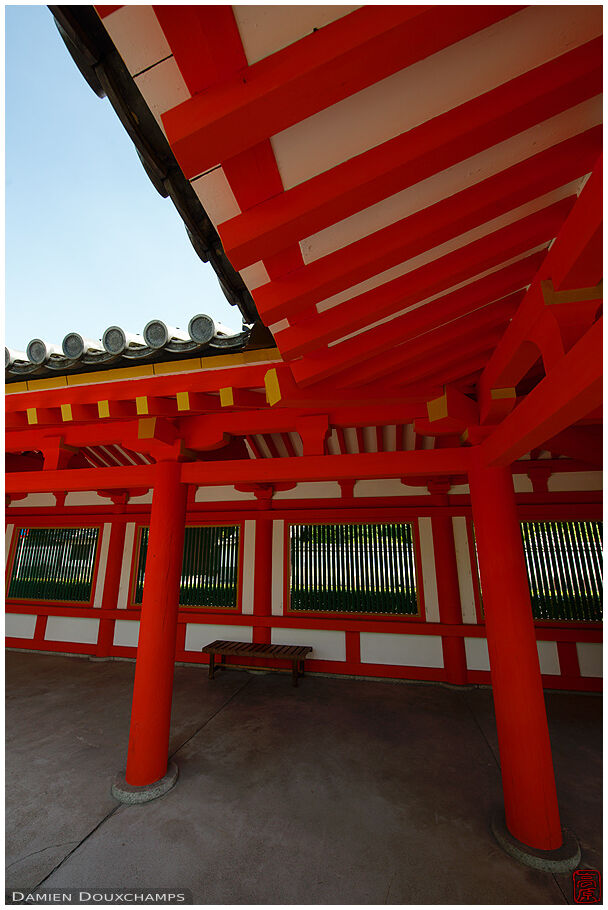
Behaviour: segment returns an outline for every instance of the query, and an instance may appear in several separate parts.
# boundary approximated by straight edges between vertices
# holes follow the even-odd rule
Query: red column
[[[254,616],[253,641],[259,643],[271,643],[271,628],[265,625],[255,625],[255,616],[270,616],[272,611],[272,565],[273,525],[272,514],[267,514],[256,518],[255,536],[254,603],[253,610]]]
[[[114,520],[111,526],[104,581],[102,604],[102,610],[116,610],[121,576],[126,524],[121,520]],[[101,619],[96,654],[99,658],[108,656],[112,647],[115,623],[115,619]]]
[[[446,514],[438,514],[431,517],[440,620],[442,624],[462,626],[462,617],[459,582],[454,540],[452,517]],[[463,685],[467,683],[467,671],[463,636],[442,636],[446,682]]]
[[[510,468],[491,468],[482,464],[478,451],[474,450],[470,478],[471,498],[479,560],[503,785],[506,824],[513,836],[530,847],[546,850],[556,849],[562,845],[562,838],[550,743],[523,548]]]
[[[156,782],[166,774],[167,768],[180,578],[182,565],[187,486],[180,482],[181,463],[161,462],[156,466],[136,667],[126,777],[127,784],[142,786]]]

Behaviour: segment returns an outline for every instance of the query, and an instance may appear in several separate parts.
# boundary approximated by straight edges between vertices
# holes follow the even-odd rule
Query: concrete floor
[[[117,804],[109,792],[113,776],[125,763],[134,663],[121,661],[99,662],[73,657],[7,652],[6,762],[7,888],[25,891],[36,887],[93,889],[146,888],[189,889],[198,904],[556,904],[572,902],[571,876],[541,873],[520,865],[501,851],[488,829],[491,810],[502,801],[491,693],[488,689],[455,690],[448,687],[307,676],[296,690],[285,675],[226,671],[210,682],[201,667],[176,667],[171,750],[181,774],[176,788],[154,803],[129,807]],[[582,846],[582,868],[601,869],[601,699],[597,696],[550,693],[547,701],[562,821],[576,832]]]

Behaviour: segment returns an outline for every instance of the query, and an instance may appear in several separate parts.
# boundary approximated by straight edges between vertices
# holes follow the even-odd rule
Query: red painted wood
[[[281,350],[284,341],[293,341],[290,352],[303,351],[308,347],[316,347],[369,325],[371,315],[376,320],[454,287],[458,283],[474,278],[482,272],[506,262],[510,259],[552,239],[568,214],[575,200],[573,196],[499,230],[367,292],[360,294],[329,310],[314,316],[306,326],[302,323],[295,329],[289,329],[277,334],[277,342]],[[351,381],[357,382],[354,373]]]
[[[96,5],[95,9],[102,20],[117,10],[122,9],[122,5],[114,5],[116,6],[108,5]]]
[[[600,92],[602,83],[602,41],[598,38],[430,120],[411,130],[261,203],[218,226],[225,251],[236,269],[241,269],[396,193],[567,109]]]
[[[291,317],[332,296],[491,220],[590,172],[601,150],[602,129],[598,126],[549,148],[503,171],[319,259],[293,273],[254,290],[253,295],[261,316],[268,322]]]
[[[175,462],[164,462],[156,466],[144,589],[133,697],[126,777],[128,783],[134,785],[152,784],[166,774],[173,684],[177,618],[185,520],[186,488],[180,481],[180,465]]]
[[[443,624],[462,626],[462,615],[452,520],[450,516],[432,516],[431,522],[440,619]],[[451,636],[443,636],[442,641],[444,664],[447,681],[453,684],[465,684],[467,680],[467,669],[463,637]]]
[[[126,524],[121,521],[112,523],[111,528],[101,606],[102,610],[116,610],[120,583],[125,537]],[[113,643],[115,620],[101,619],[97,647],[97,656],[108,656]]]
[[[570,678],[580,678],[580,670],[576,645],[575,641],[557,641],[557,648],[561,675]]]
[[[546,850],[556,849],[562,845],[562,838],[551,752],[523,549],[510,469],[504,468],[488,468],[484,466],[478,452],[474,451],[470,475],[471,494],[484,597],[487,636],[500,756],[507,827],[515,837],[530,847]]]
[[[250,66],[244,71],[178,105],[161,117],[174,154],[186,176],[193,177],[309,116],[515,12],[517,7],[380,7],[356,10]]]
[[[261,616],[268,617],[272,614],[272,561],[273,523],[271,515],[267,512],[265,517],[260,516],[255,522],[255,557],[254,580],[254,608],[253,641],[259,643],[271,643],[271,626],[256,624],[256,618]]]

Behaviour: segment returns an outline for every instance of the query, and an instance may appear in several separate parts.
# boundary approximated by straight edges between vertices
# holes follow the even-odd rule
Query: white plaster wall
[[[35,507],[56,507],[56,501],[55,496],[51,493],[30,493],[25,498],[11,502],[9,508],[15,508],[26,507],[30,508]]]
[[[96,608],[100,608],[102,603],[104,585],[107,566],[107,562],[109,543],[112,525],[109,523],[104,523],[101,536],[100,546],[99,563],[93,605]]]
[[[222,485],[220,486],[201,486],[197,488],[195,496],[195,502],[203,502],[248,501],[255,500],[255,494],[252,492],[245,492],[237,491],[233,485]]]
[[[252,642],[252,626],[198,623],[186,623],[185,651],[200,651],[202,647],[215,640],[238,641]]]
[[[271,633],[271,640],[272,644],[297,645],[311,645],[314,650],[309,655],[310,659],[337,661],[346,661],[346,647],[345,632],[334,630],[322,630],[294,628],[272,628]]]
[[[458,484],[450,486],[449,495],[456,494],[470,494],[470,488],[468,482],[467,484]]]
[[[284,543],[285,523],[283,520],[274,520],[273,525],[272,554],[272,576],[271,599],[271,611],[273,615],[282,615],[284,611],[284,567],[286,556]]]
[[[374,497],[403,496],[420,496],[429,495],[426,487],[414,486],[405,486],[398,478],[393,479],[361,480],[356,482],[354,489],[354,497]]]
[[[401,634],[385,633],[361,633],[360,640],[361,663],[440,668],[444,666],[443,659],[442,638],[438,635]]]
[[[304,482],[296,484],[294,488],[289,490],[279,491],[273,496],[274,500],[329,498],[341,498],[341,489],[338,481],[328,481],[326,482]]]
[[[551,475],[548,481],[548,490],[551,492],[566,491],[594,491],[603,489],[603,471],[590,471],[588,472],[570,472],[556,473]]]
[[[7,524],[5,532],[5,567],[8,563],[8,559],[10,554],[10,550],[14,528],[14,524]]]
[[[106,506],[111,505],[111,500],[107,497],[103,497],[94,491],[80,491],[76,492],[68,492],[65,501],[65,506],[78,506],[99,505]]]
[[[432,526],[430,517],[418,518],[422,571],[422,579],[424,590],[425,613],[427,622],[439,622],[440,618],[439,613],[436,570],[432,532]]]
[[[242,587],[242,612],[248,614],[253,614],[254,598],[255,545],[256,523],[253,519],[244,521],[243,536],[243,564]]]
[[[97,642],[99,627],[99,619],[84,617],[72,617],[48,616],[44,640],[90,644],[94,644]]]
[[[5,618],[5,635],[9,637],[33,639],[35,631],[37,616],[29,614],[6,613]]]
[[[454,516],[452,519],[460,595],[463,623],[473,624],[477,623],[474,589],[474,581],[471,569],[469,550],[467,519],[463,516]]]
[[[603,677],[603,648],[602,643],[593,643],[585,642],[576,644],[577,651],[581,676],[586,677]]]
[[[490,670],[490,665],[487,639],[483,638],[465,638],[465,650],[468,670]],[[560,675],[561,671],[559,661],[556,642],[550,641],[536,641],[541,673],[545,675]]]
[[[114,630],[113,644],[119,646],[138,647],[138,642],[140,622],[137,620],[116,620]]]
[[[513,474],[514,491],[517,493],[529,493],[533,492],[533,485],[529,477],[525,474]]]
[[[117,609],[126,609],[128,600],[131,565],[136,525],[133,521],[126,524],[122,563],[117,604]]]
[[[149,489],[146,493],[136,497],[129,497],[129,504],[151,504],[153,499],[153,490]]]
[[[543,675],[555,675],[559,676],[561,672],[557,648],[557,643],[553,641],[537,641],[537,649],[539,657],[540,668]]]

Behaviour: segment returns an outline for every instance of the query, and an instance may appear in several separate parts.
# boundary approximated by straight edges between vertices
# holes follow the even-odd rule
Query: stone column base
[[[498,843],[505,852],[520,862],[537,870],[555,873],[566,872],[576,869],[581,859],[580,847],[574,834],[562,827],[563,845],[555,850],[541,850],[533,848],[516,839],[507,828],[503,810],[497,810],[492,814],[491,825],[492,831]]]
[[[152,784],[141,786],[128,785],[124,774],[118,775],[113,784],[111,790],[113,797],[124,804],[130,805],[141,804],[158,798],[174,787],[178,777],[178,767],[174,762],[170,762],[165,776]]]

